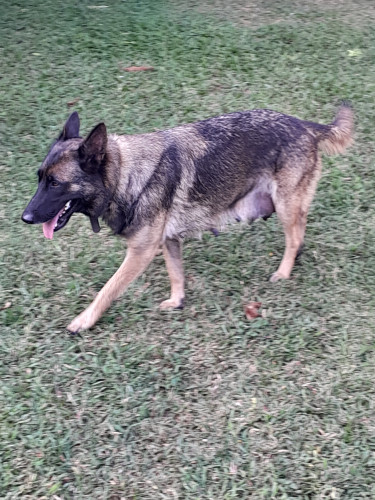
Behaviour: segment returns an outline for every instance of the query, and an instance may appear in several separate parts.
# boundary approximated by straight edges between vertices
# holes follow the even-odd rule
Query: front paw
[[[184,307],[184,298],[178,299],[172,299],[172,298],[162,302],[159,307],[163,310],[172,309],[183,309]]]
[[[95,321],[95,320],[92,316],[88,311],[84,311],[79,315],[69,324],[67,328],[69,332],[73,333],[71,334],[76,334],[83,330],[87,329],[94,325]]]
[[[284,275],[278,271],[275,271],[277,272],[273,273],[270,279],[271,282],[276,282],[283,279],[287,279],[290,277]]]

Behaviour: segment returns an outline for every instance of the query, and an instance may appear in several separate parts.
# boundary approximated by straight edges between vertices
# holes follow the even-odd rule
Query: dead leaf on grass
[[[247,319],[251,320],[261,316],[261,314],[259,314],[259,308],[263,305],[259,302],[252,302],[254,301],[250,302],[244,306],[244,311]]]
[[[78,101],[79,103],[80,98],[76,97],[78,98],[75,98],[72,100],[68,102],[67,101],[67,106],[69,107],[74,106]]]
[[[154,67],[150,66],[131,66],[123,68],[124,71],[131,72],[148,71],[154,71]]]

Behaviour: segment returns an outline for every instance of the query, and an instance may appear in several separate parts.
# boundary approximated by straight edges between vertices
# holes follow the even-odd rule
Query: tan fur
[[[75,332],[89,328],[95,324],[105,311],[109,308],[113,301],[123,294],[131,282],[135,280],[147,267],[153,259],[159,248],[164,221],[162,216],[157,219],[152,226],[146,226],[141,230],[132,238],[128,239],[128,250],[124,261],[118,270],[100,291],[92,303],[78,316],[68,325],[68,330]]]
[[[308,210],[313,199],[319,179],[320,179],[322,167],[320,158],[318,159],[312,175],[298,180],[298,184],[292,183],[281,183],[274,198],[275,206],[277,214],[283,226],[285,237],[285,249],[283,258],[277,271],[272,275],[271,280],[273,282],[283,279],[289,279],[297,254],[301,248],[303,243],[306,226]],[[291,172],[297,170],[291,167]]]
[[[130,167],[133,165],[141,164],[143,169],[138,172],[138,183],[131,186],[136,196],[141,191],[144,185],[152,175],[155,161],[160,158],[164,150],[164,142],[162,136],[157,134],[123,135],[114,135],[110,134],[108,142],[109,149],[115,145],[117,146],[120,154],[120,165],[125,166],[119,170],[116,180],[119,192],[125,192],[127,188],[128,178]]]
[[[182,260],[182,243],[178,240],[167,240],[163,246],[163,252],[171,284],[171,295],[170,299],[163,301],[160,305],[160,309],[176,308],[180,308],[183,306],[184,296],[184,274]]]
[[[354,124],[354,117],[353,110],[348,107],[341,107],[339,110],[333,123],[330,131],[327,135],[319,144],[319,148],[325,153],[329,155],[342,154],[353,142]]]

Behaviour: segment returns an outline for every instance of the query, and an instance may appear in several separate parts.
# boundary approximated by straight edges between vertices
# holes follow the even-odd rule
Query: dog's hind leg
[[[271,277],[271,282],[277,281],[280,279],[289,279],[298,251],[302,246],[306,223],[306,217],[301,213],[294,213],[292,216],[283,214],[278,214],[283,224],[285,236],[285,250],[283,258],[278,269]],[[305,223],[302,222],[304,218]]]
[[[161,310],[171,308],[182,309],[184,306],[184,275],[182,259],[182,245],[180,241],[176,239],[167,239],[163,247],[163,252],[171,284],[171,295],[170,299],[163,301],[160,305]]]
[[[274,201],[277,214],[283,225],[285,236],[285,250],[283,258],[277,271],[271,277],[271,282],[289,278],[297,255],[302,251],[307,219],[309,208],[314,196],[321,171],[321,163],[319,158],[317,158],[312,169],[308,175],[301,179],[298,186],[292,189],[288,189],[289,192],[279,193]]]
[[[139,231],[135,236],[128,240],[128,248],[126,258],[118,270],[100,291],[92,303],[78,316],[67,326],[68,330],[73,333],[77,333],[82,330],[92,327],[114,300],[118,298],[135,279],[146,269],[153,259],[160,245],[163,227],[159,225],[161,227],[146,227]]]

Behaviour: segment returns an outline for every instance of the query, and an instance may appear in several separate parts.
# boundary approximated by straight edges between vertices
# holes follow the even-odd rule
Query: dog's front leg
[[[163,247],[163,252],[171,284],[171,295],[170,299],[163,301],[160,305],[161,310],[171,308],[182,309],[184,305],[184,274],[182,260],[182,245],[180,241],[176,239],[167,239]]]
[[[100,291],[92,303],[78,316],[67,326],[68,330],[73,333],[77,333],[85,329],[92,327],[106,310],[110,307],[111,303],[123,293],[132,281],[136,279],[148,266],[153,259],[160,245],[161,234],[158,230],[158,235],[153,234],[154,228],[147,227],[148,233],[142,229],[143,237],[138,232],[137,236],[128,241],[128,248],[126,258],[118,270]]]

